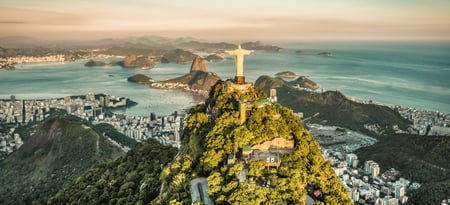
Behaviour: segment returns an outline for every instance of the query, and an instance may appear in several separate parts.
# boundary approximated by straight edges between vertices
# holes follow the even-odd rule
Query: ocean
[[[271,44],[286,48],[283,52],[256,51],[250,55],[245,57],[244,72],[247,82],[253,82],[261,75],[273,75],[282,71],[291,71],[297,74],[306,76],[317,83],[325,90],[338,90],[350,98],[368,100],[387,105],[397,105],[424,110],[439,111],[450,114],[450,42],[360,42],[344,41],[338,42],[324,41],[322,42],[275,42]],[[68,63],[25,64],[17,65],[14,71],[0,70],[0,99],[7,99],[13,94],[19,99],[31,99],[58,98],[70,95],[81,95],[90,92],[107,94],[127,97],[137,102],[137,106],[119,112],[131,115],[149,115],[152,111],[158,115],[167,115],[176,111],[181,112],[200,102],[192,94],[178,90],[161,90],[149,88],[143,85],[127,82],[127,77],[140,73],[151,77],[156,80],[164,80],[180,76],[188,73],[191,65],[165,64],[158,64],[155,68],[147,70],[122,68],[118,66],[110,67],[84,67],[86,59]],[[207,63],[208,71],[217,73],[224,79],[235,78],[234,58],[227,58],[223,61],[215,63]],[[317,54],[324,51],[331,52],[332,56],[326,57]]]

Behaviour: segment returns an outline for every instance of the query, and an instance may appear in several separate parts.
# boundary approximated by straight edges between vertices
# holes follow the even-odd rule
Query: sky
[[[93,39],[130,36],[155,35],[170,37],[191,37],[208,40],[231,40],[235,39],[250,40],[450,40],[450,0],[287,0],[229,0],[225,1],[201,0],[167,0],[163,1],[145,0],[10,0],[0,0],[0,37],[11,36],[27,36],[48,39]]]

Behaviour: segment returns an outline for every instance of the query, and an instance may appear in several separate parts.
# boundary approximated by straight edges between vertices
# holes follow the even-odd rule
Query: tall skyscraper
[[[152,121],[156,121],[156,117],[157,118],[155,113],[153,112],[151,112],[150,115],[150,120]]]
[[[371,174],[373,177],[377,177],[380,173],[380,169],[379,164],[371,160],[367,161],[366,160],[364,170],[367,174]]]
[[[25,100],[22,100],[22,123],[25,123],[26,119],[26,113]]]
[[[405,194],[405,187],[401,186],[396,186],[395,189],[395,198],[400,200]]]
[[[273,102],[277,102],[277,98],[276,89],[270,89],[270,101]]]

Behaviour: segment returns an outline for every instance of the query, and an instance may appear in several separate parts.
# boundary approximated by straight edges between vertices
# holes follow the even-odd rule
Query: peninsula
[[[214,85],[217,81],[222,79],[216,74],[212,72],[208,72],[205,60],[198,56],[196,56],[192,62],[190,69],[190,72],[182,76],[176,78],[163,81],[155,81],[149,77],[142,74],[137,74],[130,77],[128,79],[129,82],[134,82],[148,85],[152,88],[163,89],[181,89],[185,91],[191,92],[205,97],[207,96],[212,85]]]

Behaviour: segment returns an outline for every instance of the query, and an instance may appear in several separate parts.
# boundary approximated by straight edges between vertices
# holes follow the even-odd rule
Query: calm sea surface
[[[277,53],[261,51],[257,51],[245,58],[245,70],[246,80],[254,82],[260,75],[273,75],[278,72],[285,71],[291,71],[308,77],[322,86],[326,90],[338,90],[350,97],[367,100],[371,100],[389,105],[398,105],[428,110],[450,113],[450,42],[283,42],[273,43],[287,49],[283,52]],[[84,61],[62,64],[36,64],[16,65],[16,71],[0,70],[0,98],[5,99],[13,95],[20,99],[57,98],[72,95],[78,95],[93,92],[127,97],[139,103],[136,107],[121,112],[133,115],[148,115],[152,112],[162,115],[169,114],[175,111],[182,111],[197,103],[192,95],[178,90],[162,90],[152,89],[145,86],[127,82],[126,78],[137,73],[145,74],[157,80],[164,80],[180,76],[188,72],[190,65],[160,64],[151,70],[133,69],[127,69],[119,67],[84,67]],[[207,64],[209,71],[218,73],[223,79],[234,78],[234,59],[226,59],[225,61]],[[332,53],[332,57],[324,57],[316,54],[327,50]],[[299,49],[302,53],[295,53]]]

